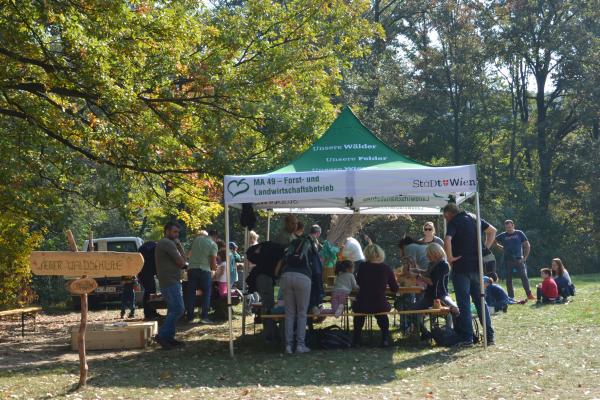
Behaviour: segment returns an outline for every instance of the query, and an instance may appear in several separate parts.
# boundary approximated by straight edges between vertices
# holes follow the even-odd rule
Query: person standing
[[[312,270],[311,283],[311,291],[309,305],[309,309],[315,314],[319,314],[320,310],[319,306],[323,303],[324,294],[323,279],[322,275],[323,273],[323,267],[319,252],[322,247],[319,241],[319,238],[321,234],[321,227],[315,224],[311,226],[309,235],[312,242],[313,250],[309,253],[311,257],[310,265]]]
[[[486,335],[488,344],[494,344],[494,334],[489,313],[488,306],[482,311],[480,298],[481,292],[479,272],[478,239],[477,229],[481,229],[485,234],[485,247],[489,248],[494,243],[496,231],[494,227],[481,218],[481,225],[477,227],[477,221],[475,216],[460,210],[456,204],[450,203],[443,208],[443,215],[447,222],[447,230],[444,243],[448,261],[452,267],[452,280],[460,313],[455,328],[459,337],[459,344],[467,346],[473,344],[473,331],[471,307],[471,298],[475,305],[480,321],[486,320]]]
[[[352,261],[354,264],[354,273],[357,273],[358,267],[365,259],[360,243],[356,239],[352,237],[348,237],[345,242],[343,247],[342,254],[343,259]]]
[[[246,253],[247,259],[256,265],[253,270],[249,275],[246,281],[250,290],[256,290],[260,296],[261,308],[261,314],[265,315],[270,313],[271,309],[275,306],[274,288],[275,280],[278,276],[283,261],[285,248],[281,244],[269,241],[265,241],[257,244],[249,248]],[[273,319],[263,319],[263,331],[264,339],[268,342],[274,341],[276,337],[276,333]]]
[[[168,349],[174,346],[182,345],[183,343],[175,339],[176,327],[177,322],[184,312],[183,295],[181,281],[181,270],[186,268],[186,261],[184,257],[185,252],[179,238],[180,226],[175,222],[168,222],[164,228],[164,237],[156,243],[155,258],[156,269],[162,295],[167,305],[167,315],[154,340],[164,348]]]
[[[311,291],[312,279],[312,271],[311,262],[313,258],[311,253],[314,252],[314,245],[311,238],[305,236],[293,240],[287,249],[285,266],[280,281],[281,288],[284,292],[283,297],[285,312],[285,353],[290,355],[293,351],[294,339],[296,344],[295,352],[300,354],[309,352],[310,350],[306,345],[305,340],[307,321],[307,313],[309,306]]]
[[[509,297],[514,299],[514,291],[512,279],[515,272],[520,276],[523,287],[529,300],[537,300],[531,291],[527,273],[526,261],[530,253],[531,247],[526,235],[520,230],[516,230],[513,220],[506,220],[504,224],[505,228],[505,232],[500,233],[496,238],[496,246],[504,252],[504,265],[507,276],[507,280],[506,284]]]
[[[443,247],[444,243],[442,239],[434,234],[436,233],[435,228],[434,223],[428,221],[423,226],[423,237],[419,241],[423,244],[429,244],[434,243],[438,244]]]
[[[156,272],[155,255],[155,251],[157,243],[156,241],[146,241],[138,250],[142,255],[144,259],[144,263],[141,271],[138,275],[138,278],[144,290],[142,302],[144,311],[144,320],[153,320],[161,316],[149,302],[150,295],[156,293],[156,285],[155,278]]]
[[[209,234],[205,231],[201,231],[199,235],[193,240],[189,253],[188,286],[187,285],[186,308],[187,318],[188,322],[193,322],[196,296],[196,290],[200,289],[202,293],[200,301],[200,322],[207,324],[211,323],[208,317],[211,301],[212,277],[213,272],[217,267],[217,257],[218,247],[216,242],[217,238],[217,232],[212,230]]]

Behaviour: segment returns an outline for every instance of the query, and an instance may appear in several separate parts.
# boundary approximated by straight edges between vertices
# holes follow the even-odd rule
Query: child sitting
[[[134,318],[135,314],[135,288],[138,284],[137,278],[134,276],[123,276],[121,279],[122,286],[121,301],[121,318],[124,318],[127,307],[130,311],[128,318]]]
[[[556,283],[552,277],[552,271],[548,268],[541,268],[540,273],[542,279],[542,283],[537,286],[537,303],[553,304],[557,300],[559,295],[558,290]]]
[[[359,288],[353,273],[354,264],[349,260],[345,260],[340,262],[336,263],[335,270],[336,275],[331,298],[331,309],[327,310],[322,310],[321,313],[328,314],[334,313],[337,318],[343,313],[347,300],[349,294],[354,290],[358,290]]]
[[[510,299],[504,289],[500,286],[494,282],[494,279],[488,276],[484,276],[485,296],[486,302],[491,312],[503,310],[506,314],[509,304],[515,304],[515,301]]]

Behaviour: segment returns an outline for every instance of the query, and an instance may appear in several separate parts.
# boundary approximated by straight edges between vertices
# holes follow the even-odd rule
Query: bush
[[[36,233],[31,233],[25,223],[17,221],[5,214],[0,214],[0,308],[11,308],[26,305],[36,300],[36,295],[31,286],[31,274],[29,256],[32,250],[38,246],[42,238],[40,234]]]

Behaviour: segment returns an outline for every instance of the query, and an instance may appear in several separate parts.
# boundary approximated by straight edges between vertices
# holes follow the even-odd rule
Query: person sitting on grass
[[[389,285],[390,290],[394,293],[398,292],[399,287],[391,267],[384,263],[385,259],[385,254],[382,248],[375,244],[370,244],[365,248],[364,253],[366,260],[359,269],[357,275],[357,282],[360,287],[356,300],[353,304],[353,312],[358,313],[373,314],[390,312],[391,306],[386,299],[386,289]],[[389,319],[387,314],[374,316],[381,331],[381,347],[389,347],[391,344],[391,339],[389,331]],[[365,316],[354,316],[353,347],[359,347],[361,343],[361,335],[365,320]]]
[[[322,310],[321,313],[326,314],[334,313],[337,318],[343,313],[349,294],[354,290],[358,290],[359,288],[353,273],[354,264],[349,260],[345,260],[340,262],[336,263],[335,270],[336,275],[333,289],[331,297],[331,309]]]
[[[508,297],[508,295],[504,289],[499,285],[495,283],[494,279],[488,276],[484,276],[485,295],[486,303],[490,308],[490,312],[498,311],[502,310],[505,314],[507,311],[509,304],[515,304],[516,302]]]
[[[433,306],[435,299],[439,299],[442,304],[450,308],[451,314],[457,316],[459,315],[459,308],[449,295],[448,288],[448,283],[450,271],[450,267],[446,260],[446,254],[442,246],[436,243],[432,243],[426,246],[426,255],[428,260],[432,266],[430,270],[430,277],[416,276],[428,283],[422,298],[410,307],[413,310],[420,310],[427,309]],[[423,317],[419,317],[419,326],[422,337],[427,339],[428,335],[423,322]],[[446,323],[449,328],[451,325],[451,318],[447,318]]]
[[[568,301],[568,297],[575,295],[575,290],[568,272],[561,260],[561,259],[555,257],[552,261],[552,273],[558,289],[559,294],[562,298],[563,301]]]
[[[558,288],[555,282],[552,278],[552,271],[548,268],[542,268],[540,272],[542,280],[542,283],[537,285],[537,302],[544,304],[552,304],[559,298]]]

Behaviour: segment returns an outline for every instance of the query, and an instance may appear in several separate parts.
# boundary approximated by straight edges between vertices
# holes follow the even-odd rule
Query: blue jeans
[[[131,311],[131,314],[133,314],[135,310],[135,293],[134,289],[133,284],[128,283],[128,284],[123,285],[123,289],[121,297],[121,315],[125,314],[127,308]]]
[[[175,284],[161,289],[162,295],[167,305],[167,315],[158,332],[158,336],[163,339],[170,340],[174,338],[176,331],[176,324],[179,319],[184,313],[184,309],[182,287],[181,283],[177,283]]]
[[[458,273],[452,272],[452,280],[455,292],[457,303],[461,314],[457,317],[456,330],[460,341],[465,342],[473,342],[473,331],[471,307],[471,299],[475,305],[480,321],[482,322],[479,273],[475,272],[467,273]],[[492,326],[488,307],[486,306],[484,311],[486,322],[486,332],[487,340],[490,341],[494,339],[494,332]]]
[[[211,272],[199,269],[188,269],[188,281],[186,297],[186,312],[188,321],[193,321],[196,296],[196,290],[199,289],[202,291],[200,307],[201,309],[201,319],[206,319],[210,310],[212,282]]]

